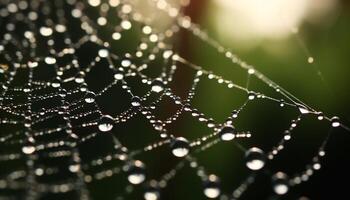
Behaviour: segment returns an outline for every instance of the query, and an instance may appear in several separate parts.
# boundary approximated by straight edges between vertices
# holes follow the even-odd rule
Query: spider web
[[[197,198],[239,199],[256,183],[262,184],[259,176],[268,177],[272,195],[284,195],[293,187],[307,181],[321,166],[321,158],[326,155],[326,146],[333,127],[349,128],[341,124],[338,117],[328,117],[297,98],[211,38],[187,16],[182,13],[181,8],[161,0],[146,1],[157,15],[149,16],[137,8],[144,2],[111,0],[107,2],[98,0],[82,1],[71,0],[61,1],[13,1],[1,0],[1,22],[0,67],[1,84],[0,109],[1,115],[0,156],[1,174],[0,179],[1,199],[88,199],[101,196],[105,199],[172,199],[166,191],[169,186],[187,168],[196,181],[186,180],[201,188]],[[272,164],[285,151],[285,147],[294,137],[294,131],[305,121],[322,122],[326,134],[311,151],[313,155],[297,171],[287,173]],[[233,66],[235,80],[212,72],[215,68],[193,63],[178,51],[176,38],[183,32],[190,33],[195,38],[213,49]],[[240,183],[232,184],[209,167],[200,157],[224,143],[235,147],[243,161],[239,164],[245,167],[245,178],[240,178]],[[275,144],[260,145],[254,138],[259,136],[259,129],[240,122],[240,118],[248,117],[244,114],[250,108],[255,113],[257,106],[267,106],[280,111],[286,119],[287,124],[271,124],[282,129],[271,139]],[[207,82],[235,95],[234,109],[223,112],[230,116],[216,118],[202,112],[196,96],[202,93],[207,93]],[[164,28],[154,25],[160,16],[168,19],[172,22]],[[202,128],[190,131],[186,129],[190,123]],[[176,183],[176,187],[182,182],[180,177]],[[198,132],[189,135],[184,132]],[[218,99],[225,95],[218,94]]]

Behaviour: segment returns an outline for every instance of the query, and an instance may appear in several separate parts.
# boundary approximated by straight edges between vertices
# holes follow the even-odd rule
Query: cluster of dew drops
[[[199,169],[197,173],[203,180],[203,194],[209,198],[216,198],[220,196],[222,192],[220,188],[220,181],[219,177],[213,174],[206,174],[199,166],[195,158],[191,158],[191,152],[195,146],[200,146],[205,150],[201,143],[193,143],[182,137],[172,137],[168,142],[172,154],[176,157],[183,158],[191,162],[191,167]],[[319,170],[321,166],[317,158],[311,169],[306,170],[302,177],[289,178],[284,172],[278,172],[272,175],[272,184],[273,190],[277,195],[282,195],[287,193],[291,185],[300,183],[303,179],[307,180],[314,170]],[[257,147],[251,147],[245,151],[245,164],[248,169],[252,171],[258,171],[264,168],[265,164],[269,159],[273,159],[273,155],[277,154],[278,150],[272,151],[272,153],[266,153],[261,149]],[[138,185],[146,181],[146,166],[141,160],[132,160],[123,168],[127,173],[127,180],[134,185]],[[176,174],[176,170],[173,170],[164,176],[162,181],[157,181],[153,180],[149,181],[148,186],[144,193],[145,200],[156,200],[161,198],[161,188],[166,186],[166,181],[171,179]],[[220,126],[212,136],[217,136],[221,141],[228,142],[233,140],[237,137],[251,137],[250,133],[241,133],[236,130],[231,121],[227,121],[225,124]],[[149,82],[144,81],[151,86],[151,93],[160,94],[165,94],[176,100],[176,96],[171,93],[167,87],[167,81],[161,78],[157,78]],[[116,118],[109,115],[102,115],[95,124],[99,131],[107,133],[111,131],[116,123]],[[44,26],[39,28],[39,32],[42,36],[47,37],[51,36],[55,30],[63,34],[66,30],[66,26],[58,24],[54,29]],[[123,82],[125,77],[125,73],[124,69],[128,67],[132,64],[130,60],[125,59],[121,63],[122,67],[117,69],[114,74],[115,81]],[[178,17],[178,10],[167,5],[164,0],[155,1],[158,9],[168,11],[169,15],[174,18]],[[118,0],[109,0],[109,4],[103,3],[99,0],[89,0],[88,4],[93,7],[104,6],[118,7],[122,3]],[[85,92],[84,102],[88,104],[95,104],[97,95],[85,87],[81,87],[80,90]],[[204,71],[198,70],[197,75],[207,74],[209,79],[217,78],[219,83],[227,83],[229,88],[235,86],[229,81],[224,80],[214,74]],[[217,125],[194,110],[185,106],[184,110],[192,113],[192,116],[198,116],[200,120],[207,121],[208,127],[214,127]],[[19,9],[26,9],[24,1],[20,1],[18,5],[11,3],[6,7],[6,12],[11,13],[15,13]],[[142,106],[144,97],[134,96],[131,97],[131,107],[142,110]],[[22,152],[27,155],[33,154],[37,149],[32,143],[29,137],[29,144],[22,146]],[[142,31],[148,35],[151,42],[156,42],[160,39],[156,34],[152,34],[152,30],[149,26],[145,26]],[[181,27],[187,29],[192,29],[192,24],[187,16],[182,16],[180,22]],[[108,58],[110,53],[106,48],[102,48],[98,52],[99,59]],[[129,30],[132,26],[131,20],[122,20],[120,27],[124,30]],[[51,87],[60,89],[63,81],[58,78],[49,83]],[[169,58],[175,61],[181,60],[177,55],[172,52],[166,51],[164,57]],[[253,92],[247,90],[247,100],[252,101],[260,96]],[[237,199],[244,190],[244,189],[251,181],[249,180],[241,185],[245,186],[235,190]],[[51,65],[56,64],[56,59],[52,56],[47,56],[44,60],[46,64]],[[332,127],[339,127],[341,124],[338,117],[334,117],[330,119]],[[82,73],[73,80],[79,84],[85,84],[84,74]],[[125,14],[132,13],[132,7],[128,4],[123,4],[122,9]],[[102,16],[97,19],[97,24],[101,26],[107,25],[108,20]],[[81,167],[77,164],[69,165],[69,170],[73,172],[78,172]],[[307,114],[311,112],[304,106],[298,106],[298,108],[301,114]],[[71,14],[77,18],[81,17],[82,11],[78,9],[74,9]],[[161,131],[163,124],[156,124],[159,122],[150,120],[156,130]],[[119,32],[112,33],[112,39],[119,40],[123,35]],[[36,68],[39,62],[28,62],[28,66],[32,68]],[[25,37],[30,40],[34,38],[32,32],[26,32]],[[326,117],[321,112],[317,113],[317,120],[322,120]],[[248,74],[255,74],[256,72],[253,68],[248,68]],[[74,49],[66,49],[66,54],[74,54]],[[290,132],[296,125],[298,120],[294,120],[291,125]],[[36,19],[35,13],[30,13],[29,19]],[[223,52],[228,58],[232,57],[231,52]],[[286,134],[283,139],[286,141],[290,139],[290,134]],[[325,153],[322,148],[319,152],[319,156],[323,157]],[[236,118],[239,114],[233,111],[232,118]],[[287,104],[283,101],[278,101],[281,107]],[[160,136],[167,139],[169,135],[163,134]],[[30,92],[29,88],[23,88],[23,91]],[[0,51],[4,50],[4,46],[0,45]],[[30,127],[30,124],[24,124],[25,126]],[[2,87],[7,90],[7,85]],[[64,92],[60,96],[65,97]],[[71,137],[77,137],[72,133]],[[4,15],[5,10],[0,12]],[[221,46],[218,50],[222,52]],[[121,160],[126,158],[121,156]],[[150,147],[146,149],[151,149],[154,147]],[[124,118],[121,120],[128,120]]]

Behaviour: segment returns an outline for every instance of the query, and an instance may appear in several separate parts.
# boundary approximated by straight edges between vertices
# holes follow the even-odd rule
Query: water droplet
[[[319,120],[323,120],[324,118],[324,116],[322,112],[319,112],[317,116],[318,121]]]
[[[144,199],[147,200],[158,200],[160,197],[160,193],[158,188],[154,187],[151,187],[147,188],[144,194]]]
[[[219,133],[220,137],[223,141],[229,141],[235,138],[235,135],[236,131],[234,127],[232,126],[226,126],[222,128]]]
[[[234,112],[233,110],[231,114],[232,118],[237,118],[238,116],[238,111],[234,110]]]
[[[313,169],[318,170],[321,168],[321,164],[317,162],[313,164]]]
[[[112,39],[117,40],[119,40],[121,38],[121,34],[118,32],[114,32],[112,35]]]
[[[326,152],[324,150],[320,150],[319,152],[319,156],[323,157],[324,155],[325,157]]]
[[[34,153],[36,149],[34,145],[30,144],[27,145],[22,147],[22,152],[25,154],[30,154]]]
[[[332,127],[339,127],[341,125],[339,119],[339,117],[335,116],[331,118],[331,121]]]
[[[38,176],[42,176],[44,174],[44,170],[42,168],[39,168],[35,169],[35,174]]]
[[[95,93],[90,91],[86,93],[84,99],[86,103],[93,103],[95,100],[96,95],[95,94]]]
[[[172,56],[173,52],[172,50],[167,50],[163,52],[163,56],[166,60],[167,59],[171,56]]]
[[[314,62],[314,58],[312,57],[308,57],[308,63],[310,63],[310,64]]]
[[[171,143],[171,147],[173,155],[177,157],[182,157],[186,156],[189,152],[189,145],[188,141],[184,138],[182,137],[178,137]]]
[[[280,107],[284,107],[285,106],[285,102],[282,98],[279,102],[280,103]]]
[[[208,180],[205,181],[204,185],[204,189],[203,191],[206,197],[211,198],[217,198],[220,194],[221,193],[219,184],[219,180],[217,176],[213,175],[209,175]]]
[[[152,34],[149,36],[149,40],[152,42],[157,42],[158,40],[158,35],[156,34]]]
[[[121,66],[124,67],[128,67],[132,64],[130,60],[126,59],[125,59],[121,61]]]
[[[61,24],[57,24],[55,27],[55,30],[58,32],[62,33],[66,31],[66,26]]]
[[[117,70],[115,74],[114,73],[114,78],[117,80],[123,80],[124,76],[123,71],[124,71],[122,67],[121,69]]]
[[[127,20],[123,20],[121,23],[121,27],[126,30],[129,30],[132,26],[131,22]]]
[[[101,1],[99,0],[88,0],[88,2],[91,6],[95,7],[100,5]]]
[[[256,71],[252,68],[251,67],[248,71],[249,74],[254,74],[255,72]]]
[[[246,166],[250,169],[256,171],[254,170],[259,170],[264,167],[266,161],[266,157],[263,151],[260,149],[256,147],[252,147],[254,148],[250,148],[246,153]]]
[[[33,61],[32,63],[32,61],[28,61],[28,67],[30,68],[34,68],[38,66],[38,62]]]
[[[110,6],[115,7],[119,5],[120,4],[120,0],[109,0],[109,2]]]
[[[70,171],[74,173],[79,171],[80,169],[80,164],[73,164],[69,166],[69,171]]]
[[[97,23],[101,26],[103,26],[107,24],[107,19],[104,17],[100,17],[97,19]]]
[[[29,88],[25,87],[24,89],[23,87],[23,92],[27,93],[30,92],[31,92],[31,88]]]
[[[136,96],[133,96],[131,100],[131,105],[135,107],[139,107],[141,105],[141,101],[140,97]]]
[[[278,172],[272,177],[273,185],[273,189],[276,194],[281,195],[285,194],[287,193],[289,189],[288,178],[286,174],[282,172]]]
[[[163,130],[163,125],[162,121],[159,120],[154,123],[153,124],[155,130],[159,131]]]
[[[81,83],[85,82],[85,79],[84,78],[85,74],[81,73],[77,75],[74,80],[76,83]]]
[[[249,92],[248,95],[248,99],[250,100],[254,100],[256,98],[256,94],[253,92]]]
[[[60,87],[60,80],[58,79],[56,79],[52,81],[51,84],[52,87],[56,88]]]
[[[143,33],[146,34],[150,34],[152,32],[152,28],[149,26],[144,26],[142,29]]]
[[[158,93],[162,91],[163,91],[164,87],[164,85],[163,81],[159,79],[155,79],[152,83],[151,86],[151,90],[154,92]]]
[[[215,121],[212,119],[208,119],[207,123],[207,127],[211,128],[215,127]]]
[[[66,97],[67,93],[67,91],[63,89],[64,90],[59,91],[58,94],[58,95],[62,98]]]
[[[53,30],[49,27],[41,27],[40,30],[39,29],[41,35],[46,36],[46,37],[51,35],[53,32]]]
[[[98,55],[103,58],[107,57],[109,54],[108,50],[106,49],[101,49],[98,51]]]
[[[128,173],[128,181],[132,184],[139,184],[143,182],[146,178],[145,173],[145,166],[141,161],[137,160],[136,160],[129,166]]]
[[[100,131],[105,132],[110,131],[113,127],[114,123],[114,119],[110,116],[109,115],[106,115],[102,116],[98,123],[98,128]]]
[[[50,64],[55,64],[56,63],[56,59],[53,57],[46,57],[45,59],[45,63],[49,64],[52,65]]]
[[[88,87],[86,83],[83,83],[80,87],[80,91],[85,92],[87,91]]]

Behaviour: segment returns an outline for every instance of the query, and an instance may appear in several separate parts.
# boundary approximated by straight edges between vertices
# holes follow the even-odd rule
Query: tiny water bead
[[[254,100],[256,97],[256,93],[254,92],[248,92],[248,99],[250,100]]]
[[[234,110],[234,112],[233,110],[231,114],[232,118],[237,118],[238,116],[238,111]]]
[[[285,102],[282,98],[279,102],[280,107],[284,107],[285,106]]]
[[[134,107],[139,107],[141,104],[141,98],[137,96],[133,96],[131,100],[131,105]]]
[[[85,92],[88,90],[88,87],[86,83],[82,83],[80,86],[80,91]]]
[[[323,120],[324,118],[324,114],[321,112],[320,111],[317,115],[317,119],[319,120]]]
[[[118,32],[114,32],[112,35],[112,39],[114,40],[118,40],[121,39],[122,35]]]
[[[127,170],[128,174],[128,180],[131,184],[135,184],[136,185],[141,183],[146,179],[145,172],[145,166],[141,161],[137,160],[131,163]]]
[[[25,154],[30,154],[34,153],[36,149],[34,145],[32,144],[27,144],[27,145],[22,147],[22,152]]]
[[[217,198],[221,193],[220,187],[220,183],[219,178],[215,175],[209,175],[207,180],[205,180],[204,184],[204,188],[203,193],[204,193],[206,197],[211,198]]]
[[[312,57],[308,57],[308,63],[312,64],[314,62],[314,58]]]
[[[99,0],[88,0],[88,2],[91,6],[96,7],[100,5],[101,1]]]
[[[56,59],[53,57],[49,57],[51,56],[45,58],[45,63],[46,63],[50,65],[55,64],[56,63]]]
[[[93,92],[90,91],[86,93],[84,97],[84,101],[87,103],[93,103],[95,100],[96,96],[97,95]]]
[[[107,132],[111,130],[113,128],[114,124],[114,120],[111,116],[107,115],[105,115],[101,117],[98,123],[98,129],[103,132]]]
[[[230,141],[234,139],[235,137],[236,129],[232,126],[226,125],[228,126],[225,126],[221,129],[219,133],[220,137],[223,141]]]
[[[282,172],[277,172],[277,173],[273,175],[272,180],[273,189],[275,193],[279,195],[283,195],[287,193],[289,189],[289,187],[288,178],[286,174]]]
[[[266,157],[263,151],[260,149],[256,147],[251,147],[246,153],[245,157],[246,161],[246,165],[249,169],[254,170],[254,171],[259,170],[264,167],[266,161]]]
[[[132,26],[133,25],[129,22],[131,21],[125,20],[124,19],[121,23],[121,27],[126,30],[129,30]]]
[[[150,186],[146,188],[144,195],[144,199],[147,200],[156,200],[160,199],[160,192],[158,188],[154,186]]]
[[[73,164],[69,166],[69,171],[72,171],[70,172],[75,173],[79,171],[81,166],[79,165],[81,164]]]
[[[339,118],[340,117],[335,116],[331,118],[331,123],[332,127],[339,127],[341,124]]]
[[[109,53],[107,49],[101,49],[98,51],[98,55],[102,58],[108,57]]]
[[[177,157],[182,157],[186,156],[189,152],[190,146],[189,147],[189,143],[186,138],[181,137],[177,137],[171,144],[171,150],[173,155]]]
[[[62,90],[58,92],[58,94],[61,98],[65,98],[67,94],[66,90],[62,89]]]
[[[131,64],[132,66],[132,62],[128,59],[123,59],[121,62],[121,66],[126,68],[130,66]]]
[[[53,30],[49,27],[41,27],[40,30],[40,34],[47,37],[48,36],[50,36],[53,32]]]
[[[160,93],[162,90],[163,92],[164,87],[164,83],[163,81],[159,79],[155,79],[151,84],[151,89],[153,92]]]
[[[24,89],[23,87],[23,92],[27,93],[30,92],[31,92],[31,88],[25,87]]]
[[[101,26],[103,26],[107,24],[107,19],[104,17],[100,17],[97,19],[97,23]]]
[[[53,88],[57,88],[60,87],[61,83],[61,80],[58,78],[54,79],[51,83],[51,85]]]
[[[119,68],[121,69],[118,69],[114,75],[115,80],[123,80],[124,78],[124,72],[123,68]]]
[[[163,130],[163,122],[159,120],[157,120],[157,121],[153,123],[153,126],[155,130],[159,131]]]
[[[81,72],[77,74],[74,80],[75,82],[80,84],[85,82],[85,78],[84,80],[85,76],[85,73],[83,72]]]

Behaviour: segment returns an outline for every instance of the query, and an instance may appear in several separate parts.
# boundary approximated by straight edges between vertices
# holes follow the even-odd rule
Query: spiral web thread
[[[129,182],[122,191],[112,195],[117,199],[126,199],[141,183],[147,186],[142,195],[147,199],[158,199],[169,181],[176,178],[177,172],[187,165],[193,169],[204,184],[203,193],[209,198],[238,199],[255,180],[255,172],[275,158],[291,138],[293,130],[305,115],[312,115],[314,119],[329,122],[330,127],[341,127],[348,130],[336,117],[330,118],[306,104],[278,85],[211,38],[197,25],[181,12],[181,8],[173,7],[165,1],[155,0],[147,2],[156,10],[171,19],[173,23],[161,32],[151,25],[156,19],[148,18],[134,8],[139,2],[130,0],[102,2],[98,0],[82,1],[71,0],[61,1],[13,1],[1,0],[1,42],[0,46],[1,66],[0,70],[1,82],[0,110],[2,130],[0,136],[1,152],[0,156],[1,174],[0,179],[1,199],[36,199],[56,197],[66,199],[91,199],[90,184],[109,178],[126,175]],[[239,131],[232,125],[246,106],[257,99],[263,99],[283,107],[288,107],[297,111],[298,115],[284,132],[282,138],[270,151],[264,152],[257,148],[246,149],[239,144],[239,140],[248,140],[255,135],[247,131]],[[274,90],[281,98],[271,97],[262,93],[248,89],[249,84],[242,86],[210,71],[180,56],[172,46],[172,39],[181,29],[189,32],[216,50],[248,75],[247,82],[254,77]],[[246,154],[247,164],[252,173],[236,188],[231,191],[221,191],[218,178],[197,161],[196,155],[216,145],[231,140]],[[219,123],[191,105],[198,83],[207,78],[230,89],[246,93],[246,101],[223,123]],[[139,114],[150,123],[159,139],[139,150],[129,149],[121,143],[115,131],[115,126],[121,126]],[[323,141],[314,157],[302,172],[290,177],[281,172],[271,174],[275,193],[282,196],[292,187],[308,180],[315,171],[321,168],[320,158],[325,155],[325,148],[329,135]],[[147,166],[137,156],[153,151],[159,148],[169,148],[175,156],[182,158],[169,172],[158,178],[146,176]],[[211,133],[192,140],[174,136],[166,127],[187,112],[195,119],[211,129]],[[101,109],[97,99],[111,94],[116,87],[121,89],[117,95],[125,95],[131,102],[124,111],[108,115]],[[170,86],[178,66],[192,69],[194,77],[186,98],[178,96]],[[109,44],[124,38],[130,28],[139,30],[138,46],[130,53],[115,53]],[[103,137],[111,147],[109,152],[102,152],[94,158],[82,159],[80,146]],[[92,92],[86,78],[96,73],[94,69],[102,66],[113,76],[108,85],[97,91]],[[161,120],[154,112],[162,100],[168,98],[179,107],[170,117]],[[161,72],[156,76],[147,75],[148,64],[157,59],[162,61]],[[138,97],[129,83],[133,77],[138,78],[136,83],[144,86],[148,91]],[[109,39],[101,38],[101,30],[107,30]],[[97,17],[90,16],[91,10],[99,12]],[[88,52],[92,55],[81,55],[78,51]],[[119,18],[109,20],[110,15]]]

